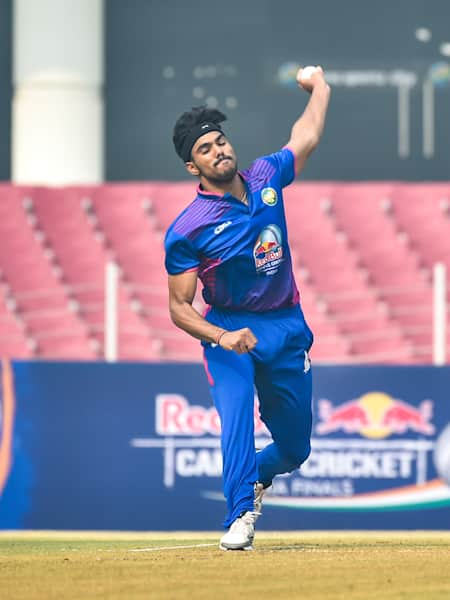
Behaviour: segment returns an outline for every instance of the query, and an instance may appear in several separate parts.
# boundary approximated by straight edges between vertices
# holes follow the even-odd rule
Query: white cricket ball
[[[303,67],[301,74],[301,81],[305,81],[310,79],[313,74],[317,71],[317,68],[313,66],[308,66],[304,68]]]

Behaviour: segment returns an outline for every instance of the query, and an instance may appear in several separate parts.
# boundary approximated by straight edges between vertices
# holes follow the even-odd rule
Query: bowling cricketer
[[[220,416],[224,493],[227,504],[225,526],[228,530],[220,539],[220,548],[227,550],[252,549],[255,522],[260,513],[263,493],[276,475],[293,471],[305,461],[310,453],[311,417],[311,373],[308,353],[313,341],[313,335],[304,318],[292,269],[282,191],[302,170],[308,157],[318,144],[323,130],[330,93],[322,68],[307,67],[298,71],[297,78],[300,87],[311,94],[303,113],[293,125],[289,143],[278,152],[256,159],[248,170],[238,170],[236,154],[221,125],[227,118],[220,110],[196,107],[180,116],[175,125],[173,139],[175,150],[185,164],[187,171],[199,181],[196,197],[169,227],[165,238],[166,266],[168,272],[170,314],[175,325],[201,341],[204,350],[205,368],[214,402]],[[254,443],[254,385],[258,393],[261,417],[274,441],[257,453]],[[192,307],[198,278],[202,281],[204,300],[210,308],[203,317]]]

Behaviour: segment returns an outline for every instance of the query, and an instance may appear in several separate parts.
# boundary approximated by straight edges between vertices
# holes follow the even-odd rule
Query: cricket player
[[[177,218],[167,231],[165,245],[168,276],[170,315],[175,325],[201,341],[204,349],[205,367],[213,399],[221,420],[221,444],[223,459],[223,482],[227,508],[225,526],[228,530],[220,539],[220,548],[227,550],[252,549],[255,522],[260,513],[263,493],[277,474],[292,472],[306,460],[310,452],[311,416],[311,372],[308,353],[313,341],[313,335],[304,318],[292,269],[282,191],[302,170],[308,157],[318,144],[323,130],[330,93],[322,67],[299,69],[297,80],[300,87],[311,94],[304,112],[293,125],[289,142],[278,152],[256,159],[248,170],[238,171],[236,154],[221,125],[227,117],[218,110],[199,106],[181,115],[175,125],[173,139],[175,150],[185,164],[187,171],[199,181],[196,197]],[[274,440],[260,452],[254,450],[254,386],[258,393],[261,417]],[[203,317],[192,306],[199,277],[203,285],[203,297],[209,308]]]

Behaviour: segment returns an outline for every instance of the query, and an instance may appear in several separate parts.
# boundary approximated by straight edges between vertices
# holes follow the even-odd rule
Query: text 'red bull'
[[[217,411],[214,407],[207,408],[199,405],[190,405],[184,396],[176,394],[160,394],[156,396],[156,421],[155,428],[157,433],[161,435],[201,436],[207,434],[218,436],[221,434],[220,418]],[[254,418],[255,436],[267,434],[267,431],[259,415],[258,405],[255,403]]]

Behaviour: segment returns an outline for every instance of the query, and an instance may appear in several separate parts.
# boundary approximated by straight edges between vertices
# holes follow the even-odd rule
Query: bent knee
[[[298,468],[306,461],[309,456],[311,452],[311,446],[309,442],[308,443],[296,449],[295,452],[290,452],[289,455],[286,455],[286,458],[290,465],[290,472]]]

